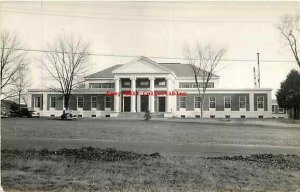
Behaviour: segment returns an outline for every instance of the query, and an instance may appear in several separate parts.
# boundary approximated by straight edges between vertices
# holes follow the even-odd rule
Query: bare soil
[[[2,185],[5,191],[63,191],[67,192],[72,191],[296,191],[300,189],[300,157],[296,155],[286,155],[258,154],[246,156],[230,156],[208,157],[183,156],[161,155],[159,153],[145,154],[126,151],[121,151],[114,149],[104,149],[89,147],[77,149],[43,150],[2,150]]]

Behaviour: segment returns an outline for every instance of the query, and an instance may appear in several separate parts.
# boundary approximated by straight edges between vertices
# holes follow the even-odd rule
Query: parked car
[[[29,117],[27,118],[35,117],[39,118],[40,117],[40,113],[36,112],[36,111],[26,107],[22,108],[21,107],[19,114],[20,117]]]
[[[1,111],[1,118],[7,118],[8,116],[7,112],[5,111]]]
[[[61,119],[64,120],[76,120],[77,119],[77,115],[73,114],[73,112],[69,110],[65,110],[61,116]]]

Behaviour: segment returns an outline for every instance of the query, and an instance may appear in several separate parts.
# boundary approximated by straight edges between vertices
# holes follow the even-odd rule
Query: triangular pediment
[[[113,71],[111,72],[114,73],[127,73],[125,74],[132,73],[162,73],[166,74],[171,73],[168,69],[160,65],[154,61],[146,57],[142,56],[135,59],[132,61],[119,67]]]

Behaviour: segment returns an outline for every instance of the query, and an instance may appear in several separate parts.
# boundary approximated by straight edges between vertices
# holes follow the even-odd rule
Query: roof
[[[194,77],[192,68],[190,64],[172,63],[159,63],[160,66],[174,72],[177,77]],[[122,64],[118,64],[98,72],[85,77],[86,78],[113,78],[114,76],[114,74],[112,72],[119,67],[123,66]],[[212,77],[220,77],[214,74],[213,74]]]
[[[162,66],[166,68],[175,73],[177,77],[194,77],[193,72],[191,65],[191,64],[172,63],[158,63]],[[218,76],[214,74],[213,73],[212,77],[220,77]]]
[[[115,65],[111,67],[110,67],[98,72],[85,77],[86,78],[113,78],[114,76],[112,72],[114,70],[123,65],[119,64],[116,64],[118,65]]]

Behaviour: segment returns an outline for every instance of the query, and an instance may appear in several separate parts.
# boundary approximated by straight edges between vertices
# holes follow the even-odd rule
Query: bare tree
[[[19,107],[20,107],[21,102],[22,98],[25,103],[28,101],[24,98],[26,98],[27,92],[27,88],[29,88],[30,84],[30,83],[27,77],[28,77],[28,63],[24,62],[25,63],[20,64],[17,69],[16,73],[14,74],[12,78],[13,82],[13,86],[12,86],[16,94],[16,97],[18,101]]]
[[[283,38],[287,41],[287,45],[289,46],[292,52],[299,67],[300,67],[299,49],[298,40],[300,32],[300,15],[283,15],[280,19],[280,21],[276,26]]]
[[[197,87],[199,100],[200,103],[201,115],[200,117],[203,118],[203,106],[204,104],[206,91],[208,87],[210,81],[212,77],[215,72],[215,70],[224,54],[225,54],[226,50],[225,48],[220,48],[214,47],[210,45],[201,46],[200,44],[197,44],[196,48],[192,50],[189,47],[185,49],[184,57],[188,64],[191,66],[195,82]]]
[[[0,49],[1,76],[1,100],[2,100],[16,96],[16,93],[14,87],[14,76],[17,72],[19,68],[19,66],[23,65],[25,62],[25,58],[26,54],[25,52],[21,50],[21,46],[19,41],[16,35],[13,34],[5,31],[1,31],[0,34]]]
[[[54,80],[59,84],[59,88],[51,87],[52,90],[62,93],[64,100],[64,106],[67,111],[69,108],[70,97],[72,93],[82,81],[82,76],[86,70],[86,64],[88,60],[88,49],[89,45],[80,38],[76,39],[72,37],[60,37],[55,40],[53,44],[49,46],[49,50],[46,54],[46,58],[41,61],[42,65]]]

